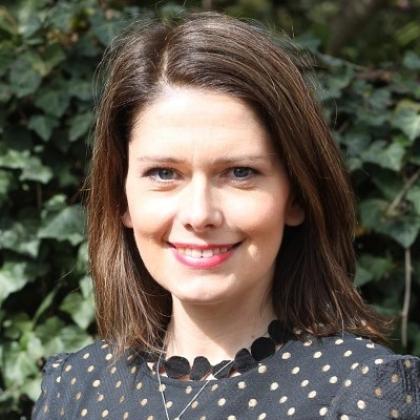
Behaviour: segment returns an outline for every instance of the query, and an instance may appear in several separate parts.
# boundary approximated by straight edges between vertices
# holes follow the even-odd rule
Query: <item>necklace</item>
[[[234,359],[223,361],[212,367],[208,360],[204,357],[197,357],[191,369],[188,360],[182,357],[174,356],[164,361],[166,371],[168,377],[177,378],[190,375],[190,379],[205,379],[211,372],[217,379],[229,376],[232,368],[242,373],[257,365],[258,362],[271,355],[275,352],[277,344],[283,344],[293,336],[290,332],[284,329],[279,320],[273,320],[268,327],[268,337],[263,336],[254,340],[250,347],[250,351],[244,348],[237,352]],[[165,412],[166,420],[170,420],[168,411],[166,398],[162,384],[160,369],[161,371],[162,354],[160,354],[155,366],[158,380],[160,394]],[[180,420],[183,415],[204,390],[211,381],[209,378],[191,398],[186,405],[173,420]],[[199,368],[194,370],[194,366],[199,366]]]
[[[157,360],[153,354],[146,355],[147,360],[154,363],[154,370],[160,371],[162,367],[168,376],[174,379],[185,378],[192,380],[202,380],[211,374],[218,379],[226,378],[230,376],[233,370],[242,374],[256,366],[262,360],[274,354],[276,349],[276,345],[283,344],[294,336],[284,328],[279,320],[273,320],[269,325],[267,330],[268,337],[262,336],[255,339],[252,343],[249,349],[243,348],[237,352],[231,364],[226,363],[230,360],[224,360],[217,364],[212,366],[206,357],[199,356],[194,359],[192,367],[186,358],[179,356],[173,356],[164,361],[159,356],[159,369],[157,364]]]
[[[163,406],[165,411],[166,419],[170,420],[169,414],[167,408],[167,404],[165,394],[162,385],[160,373],[160,367],[161,357],[160,355],[157,364],[157,372],[159,387],[159,391],[161,395]],[[210,379],[204,383],[187,404],[173,420],[180,420],[183,415],[186,411],[191,405],[199,396],[204,390],[211,381]],[[229,365],[233,363],[233,360],[229,360],[220,370],[220,371],[224,369]]]

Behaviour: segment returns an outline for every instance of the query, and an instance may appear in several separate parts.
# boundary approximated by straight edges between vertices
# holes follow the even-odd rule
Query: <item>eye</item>
[[[259,172],[254,169],[249,167],[234,167],[229,170],[232,175],[232,178],[236,181],[240,181],[247,180],[258,173]]]
[[[165,168],[161,167],[163,168],[152,168],[146,171],[144,175],[145,176],[157,181],[164,181],[162,182],[174,180],[176,178],[176,174],[174,170],[170,168]]]

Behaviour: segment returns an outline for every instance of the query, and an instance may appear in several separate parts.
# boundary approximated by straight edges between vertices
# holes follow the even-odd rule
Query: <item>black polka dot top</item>
[[[317,419],[362,420],[385,419],[420,419],[420,359],[413,356],[394,355],[389,349],[362,338],[346,333],[342,335],[319,339],[311,337],[303,341],[293,340],[289,341],[271,356],[259,362],[257,366],[240,375],[211,380],[181,415],[181,420],[188,419],[204,420],[289,419],[309,420]],[[144,359],[129,353],[115,361],[111,346],[103,341],[97,341],[78,352],[70,354],[60,354],[49,359],[45,365],[41,396],[35,405],[32,418],[54,420],[60,419],[167,420],[157,376]],[[167,412],[170,419],[174,420],[207,381],[185,381],[162,376],[161,387],[164,392]]]

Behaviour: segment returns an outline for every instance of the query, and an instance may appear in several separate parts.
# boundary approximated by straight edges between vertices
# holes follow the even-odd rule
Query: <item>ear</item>
[[[291,200],[290,200],[286,210],[285,219],[285,224],[289,226],[297,226],[303,223],[303,222],[305,218],[305,214],[303,208],[300,206],[295,198],[291,197]]]
[[[128,208],[124,213],[121,218],[122,222],[123,223],[125,227],[129,228],[133,228],[133,226],[130,214]]]

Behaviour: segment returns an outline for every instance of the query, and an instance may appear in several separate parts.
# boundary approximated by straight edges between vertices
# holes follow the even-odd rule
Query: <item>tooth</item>
[[[185,255],[190,256],[192,256],[192,250],[187,248],[185,250]]]
[[[191,252],[191,256],[194,258],[200,258],[201,256],[201,251],[196,249],[192,249]]]
[[[224,248],[220,248],[220,253],[224,253],[227,252],[228,248],[226,247],[222,247]]]
[[[215,253],[215,252],[209,249],[202,251],[202,256],[206,258],[208,258],[214,255]]]

